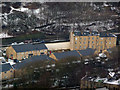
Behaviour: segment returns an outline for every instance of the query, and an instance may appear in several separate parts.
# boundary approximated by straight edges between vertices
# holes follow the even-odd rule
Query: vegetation
[[[45,35],[43,33],[37,32],[38,33],[29,34],[18,36],[11,38],[2,39],[2,43],[3,45],[10,44],[14,42],[21,42],[22,40],[22,42],[26,40],[31,40],[38,39],[42,40],[45,39]]]
[[[62,29],[57,27],[61,27],[63,26],[59,25],[64,23],[69,26],[71,26],[68,24],[80,24],[85,22],[102,21],[106,21],[113,20],[111,21],[115,24],[112,26],[113,29],[109,32],[119,32],[120,27],[116,27],[114,26],[119,26],[120,21],[119,18],[119,9],[120,3],[106,3],[111,6],[106,7],[103,2],[99,3],[94,3],[96,2],[91,3],[87,3],[81,2],[80,3],[72,2],[73,3],[64,2],[64,4],[60,2],[52,2],[42,3],[42,4],[37,2],[31,3],[22,3],[22,4],[17,2],[15,3],[6,2],[2,7],[3,8],[2,11],[4,13],[10,13],[7,16],[3,16],[2,20],[3,22],[2,28],[4,32],[5,31],[9,32],[9,34],[16,35],[25,33],[29,32],[36,27],[38,27],[46,25],[46,27],[39,29],[42,30],[45,32],[48,31],[50,35],[50,33],[51,33],[55,35],[57,33],[61,33],[61,35],[63,35],[69,32],[70,29],[69,29],[64,26],[63,27]],[[11,10],[11,6],[15,8],[16,9],[20,7],[20,5],[24,7],[29,9],[28,12],[22,12],[14,10],[13,13],[11,13],[10,12]],[[49,29],[47,26],[48,23],[55,23],[55,24],[52,28],[52,25]],[[83,30],[86,29],[82,27],[78,25],[77,28],[79,30]],[[35,13],[37,9],[39,9],[41,10],[37,12],[39,13]],[[111,10],[113,9],[110,9],[115,7],[117,9]],[[108,21],[107,23],[109,23]],[[106,27],[105,25],[104,27]]]

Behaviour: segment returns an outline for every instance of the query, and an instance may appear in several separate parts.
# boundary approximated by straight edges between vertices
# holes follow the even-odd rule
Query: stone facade
[[[11,46],[7,48],[6,52],[6,56],[11,59],[15,59],[20,60],[31,57],[31,56],[44,55],[44,54],[47,55],[48,50],[47,49],[37,50],[32,50],[31,48],[31,51],[17,52],[16,53],[15,49]]]
[[[12,69],[8,70],[10,71],[1,72],[2,78],[2,80],[5,80],[9,79],[14,78],[14,70]]]
[[[71,31],[70,34],[70,50],[82,50],[88,48],[89,48],[97,49],[97,51],[104,50],[111,48],[116,46],[116,41],[117,37],[115,36],[100,36],[99,34],[97,35],[75,35],[73,31]]]
[[[120,89],[120,85],[113,84],[109,84],[101,82],[96,82],[84,80],[81,80],[80,84],[80,88],[83,89],[88,89],[92,90],[90,89],[94,90],[101,87],[105,87],[111,90],[119,90]]]

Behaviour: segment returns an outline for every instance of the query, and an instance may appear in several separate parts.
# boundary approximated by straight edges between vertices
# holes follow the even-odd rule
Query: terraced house
[[[8,63],[4,64],[0,64],[1,71],[0,72],[0,76],[2,76],[1,79],[4,80],[10,79],[14,77],[14,68]]]
[[[85,32],[73,31],[75,32],[71,31],[70,34],[70,50],[82,50],[88,48],[90,48],[95,49],[99,52],[103,50],[105,50],[116,46],[116,42],[117,36],[113,35],[115,34],[107,33],[99,33],[94,31],[90,32]]]
[[[57,61],[58,60],[60,60],[68,58],[75,58],[75,57],[79,59],[81,59],[81,57],[91,56],[96,54],[96,50],[94,49],[88,48],[84,50],[76,50],[68,51],[59,53],[55,52],[57,53],[53,53],[49,56],[52,58]]]
[[[6,54],[8,58],[20,60],[34,56],[42,55],[46,54],[44,55],[47,55],[47,47],[43,44],[23,44],[19,45],[13,45],[7,48],[6,53]]]

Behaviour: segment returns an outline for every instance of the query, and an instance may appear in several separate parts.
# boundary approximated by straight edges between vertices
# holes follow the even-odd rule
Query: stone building
[[[68,51],[59,53],[55,52],[57,53],[53,53],[49,56],[52,58],[57,61],[58,60],[67,59],[65,58],[70,58],[74,57],[81,58],[80,54],[75,50],[71,51]]]
[[[1,71],[0,72],[2,78],[0,79],[5,80],[10,79],[14,77],[14,68],[8,63],[4,64],[0,64]]]
[[[60,53],[56,52],[51,54],[50,57],[57,61],[58,60],[62,60],[63,59],[75,57],[81,59],[81,57],[91,56],[95,54],[96,54],[96,50],[94,49],[88,48],[84,50],[75,50],[63,52]]]
[[[81,90],[85,89],[96,90],[97,88],[101,88],[105,87],[110,90],[119,90],[120,88],[120,80],[119,79],[117,80],[109,80],[106,78],[96,78],[98,79],[89,77],[85,77],[81,79],[80,86]]]
[[[47,51],[48,51],[46,46],[43,44],[23,44],[19,45],[13,45],[7,48],[6,53],[6,55],[8,58],[20,60],[34,56],[41,55],[42,55],[46,54],[47,56]]]
[[[106,33],[102,33],[104,32],[100,33],[94,31],[90,32],[85,32],[73,31],[75,32],[71,31],[70,34],[70,50],[82,50],[88,48],[97,49],[98,52],[104,50],[111,48],[115,46],[116,46],[116,42],[117,36],[115,36],[114,34],[108,33],[110,34]]]

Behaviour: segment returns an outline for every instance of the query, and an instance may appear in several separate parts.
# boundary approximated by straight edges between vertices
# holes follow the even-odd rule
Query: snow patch
[[[8,33],[0,33],[0,38],[7,38],[14,37],[9,35],[8,34]]]

